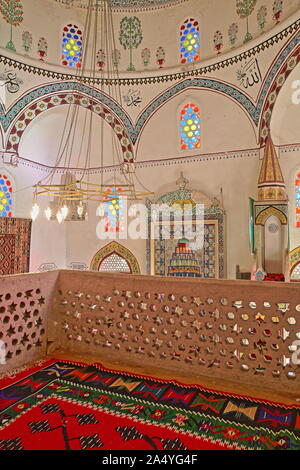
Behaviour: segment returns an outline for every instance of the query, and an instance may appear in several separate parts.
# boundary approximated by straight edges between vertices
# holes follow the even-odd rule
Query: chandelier
[[[134,162],[125,162],[121,150],[121,146],[112,127],[110,125],[112,148],[108,150],[107,140],[104,136],[103,121],[97,128],[96,132],[100,137],[99,145],[96,154],[92,149],[92,141],[95,136],[95,124],[93,130],[93,107],[95,103],[94,96],[101,91],[99,87],[106,84],[110,98],[122,104],[119,76],[118,65],[114,59],[115,44],[114,29],[110,0],[97,0],[95,9],[95,0],[88,0],[82,40],[77,48],[76,39],[73,45],[66,41],[64,53],[68,54],[76,71],[74,75],[74,90],[72,90],[73,99],[67,104],[68,109],[54,166],[46,177],[33,186],[33,204],[31,212],[32,219],[36,220],[40,212],[39,200],[43,197],[48,198],[48,205],[44,212],[47,220],[56,220],[60,223],[64,220],[85,220],[87,212],[87,205],[89,201],[96,201],[100,203],[105,203],[111,198],[112,200],[126,198],[130,200],[138,200],[153,194],[141,182],[136,175]],[[99,163],[100,174],[99,181],[91,182],[91,157]],[[113,168],[113,177],[105,184],[104,177],[104,156],[109,157],[109,163]],[[84,119],[84,123],[80,122],[78,115],[82,99],[85,100],[87,112]],[[84,86],[87,81],[91,90],[88,96],[83,92]],[[100,58],[106,57],[106,65],[104,72]],[[84,165],[79,166],[79,160],[84,157]],[[81,136],[79,146],[75,141]],[[96,64],[100,70],[96,72]],[[95,80],[100,74],[100,80]],[[101,85],[95,86],[96,81]]]

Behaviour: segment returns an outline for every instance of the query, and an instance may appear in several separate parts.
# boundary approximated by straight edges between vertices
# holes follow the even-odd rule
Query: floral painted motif
[[[47,56],[48,44],[45,38],[43,37],[41,37],[38,42],[38,53],[40,57],[40,60],[44,61],[45,57]]]
[[[121,58],[121,54],[119,50],[118,49],[114,49],[112,52],[112,63],[114,68],[117,69],[119,65]]]
[[[248,24],[249,17],[252,13],[254,9],[257,2],[257,0],[236,0],[236,3],[237,13],[241,19],[246,19],[247,25],[247,31],[243,42],[245,43],[252,39],[252,35],[249,31],[249,22]]]
[[[273,4],[273,18],[275,22],[276,20],[276,24],[279,23],[282,12],[283,7],[283,3],[282,0],[275,0]]]
[[[257,19],[259,26],[261,30],[262,31],[263,31],[265,26],[267,13],[267,9],[264,5],[260,7],[257,13]]]
[[[106,55],[103,49],[100,49],[97,53],[96,58],[97,64],[99,71],[103,71],[103,70],[105,66]]]
[[[10,41],[6,44],[6,48],[11,50],[16,51],[15,45],[14,45],[12,36],[13,26],[18,26],[22,23],[23,19],[23,7],[20,0],[0,0],[0,10],[3,16],[5,21],[10,25]]]
[[[143,37],[141,23],[140,19],[135,16],[133,17],[124,17],[120,24],[120,28],[119,39],[121,44],[125,50],[129,48],[130,54],[130,61],[129,65],[127,69],[129,71],[134,71],[135,69],[132,59],[132,51],[138,47],[142,41]]]
[[[26,54],[28,54],[32,47],[32,35],[30,32],[26,31],[24,31],[22,35],[22,42],[23,48]]]
[[[237,23],[232,23],[229,27],[228,32],[229,40],[232,47],[233,47],[237,39],[238,27]]]
[[[162,68],[165,62],[165,51],[163,47],[161,46],[159,46],[156,52],[156,55],[157,63],[159,66],[159,68]]]
[[[214,39],[215,50],[216,50],[219,55],[221,51],[221,49],[223,46],[223,36],[222,34],[219,30],[215,32]]]
[[[150,59],[151,55],[151,52],[149,48],[144,48],[141,53],[141,57],[143,62],[144,67],[147,67],[149,64]]]

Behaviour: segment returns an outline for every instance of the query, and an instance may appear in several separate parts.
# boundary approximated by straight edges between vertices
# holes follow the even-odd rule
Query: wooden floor
[[[111,362],[106,358],[101,357],[76,355],[64,352],[65,351],[55,351],[49,358],[82,362],[89,364],[97,362],[103,364],[105,367],[118,370],[165,379],[174,379],[185,384],[196,384],[219,391],[244,395],[255,398],[265,399],[276,402],[287,404],[295,404],[300,406],[300,389],[298,395],[290,393],[280,393],[274,390],[267,389],[256,387],[250,385],[215,379],[202,376],[193,376],[181,374],[179,370],[178,373],[163,371],[154,367],[135,366],[125,365],[118,362]]]

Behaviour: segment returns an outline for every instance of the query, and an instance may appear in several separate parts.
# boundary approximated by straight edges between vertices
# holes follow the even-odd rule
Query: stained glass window
[[[299,227],[300,227],[300,171],[297,175],[295,182],[295,190],[296,208],[296,226]]]
[[[192,103],[184,106],[180,114],[180,126],[181,148],[183,150],[200,148],[201,142],[201,133],[200,112],[199,107]]]
[[[75,25],[69,24],[64,27],[63,31],[62,50],[62,64],[66,66],[81,68],[82,50],[82,33],[80,29]]]
[[[183,24],[180,29],[180,58],[182,64],[191,63],[200,59],[200,42],[199,23],[195,19],[191,18],[186,20]]]
[[[104,258],[99,267],[99,271],[106,272],[114,271],[121,272],[131,273],[130,267],[127,261],[116,253],[113,253]]]
[[[12,215],[12,185],[8,177],[4,174],[0,174],[0,216],[5,217],[11,217]]]
[[[111,231],[115,231],[119,232],[124,230],[124,224],[123,226],[124,218],[124,203],[122,198],[119,193],[121,190],[121,188],[115,187],[107,187],[105,197],[105,232]]]

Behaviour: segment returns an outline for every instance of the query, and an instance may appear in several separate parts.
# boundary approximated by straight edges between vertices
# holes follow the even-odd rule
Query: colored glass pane
[[[181,63],[184,64],[193,62],[199,60],[200,54],[200,42],[199,25],[197,21],[192,18],[186,20],[180,29],[180,55]]]
[[[100,265],[99,270],[100,271],[105,272],[109,272],[113,271],[130,273],[131,272],[130,267],[127,261],[116,253],[112,253],[103,260]]]
[[[181,148],[182,150],[199,148],[201,143],[201,134],[200,119],[199,108],[193,104],[187,104],[180,113],[180,126]]]
[[[74,67],[79,68],[81,67],[82,47],[82,32],[77,26],[69,24],[63,29],[62,52],[62,64],[66,66]]]
[[[122,198],[119,194],[122,188],[113,187],[109,187],[106,189],[105,200],[105,216],[104,214],[105,222],[105,232],[118,232],[124,230],[124,204]]]
[[[0,216],[5,217],[11,217],[12,215],[12,187],[11,183],[9,179],[6,175],[2,174],[0,174]]]

